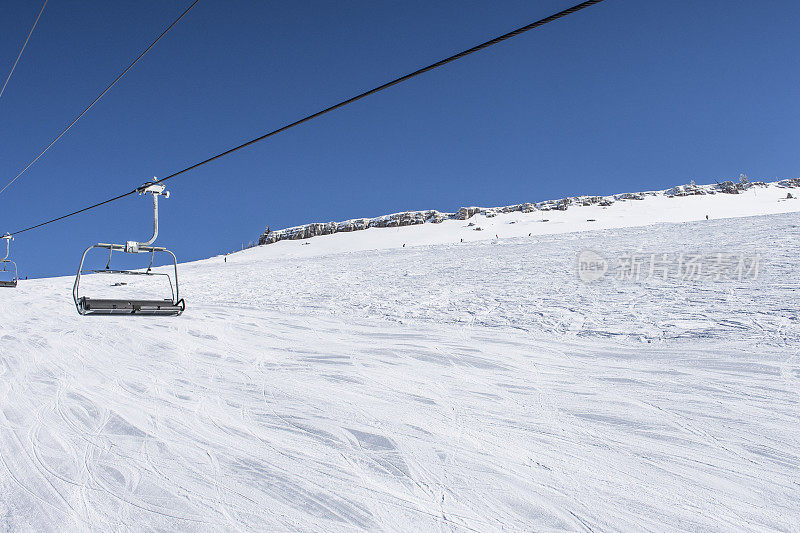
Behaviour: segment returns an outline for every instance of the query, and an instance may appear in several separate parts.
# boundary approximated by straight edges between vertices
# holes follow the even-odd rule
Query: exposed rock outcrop
[[[467,220],[479,214],[490,218],[502,213],[520,212],[527,213],[537,211],[566,210],[573,206],[586,206],[597,205],[606,207],[618,202],[643,200],[649,196],[681,197],[685,196],[715,194],[738,194],[753,187],[766,187],[771,185],[762,181],[750,182],[745,175],[740,175],[738,182],[728,180],[709,185],[697,185],[693,182],[661,191],[652,191],[618,194],[611,196],[586,196],[570,197],[534,203],[524,203],[507,206],[490,208],[478,207],[463,207],[454,213],[445,213],[434,210],[402,212],[368,219],[362,218],[338,222],[314,223],[273,231],[268,228],[260,237],[258,241],[259,245],[269,244],[283,240],[307,239],[315,236],[364,230],[370,228],[388,228],[433,223],[440,223],[446,220]],[[800,188],[800,177],[776,181],[773,185],[784,188]]]
[[[665,195],[669,197],[679,197],[695,195],[715,194],[714,189],[708,190],[704,187],[698,186],[692,181],[690,184],[677,186],[665,191]]]
[[[776,185],[783,188],[800,188],[800,178],[792,178],[778,181]]]
[[[313,223],[301,226],[292,227],[276,231],[266,231],[259,237],[258,245],[269,244],[283,240],[292,240],[307,239],[315,236],[332,234],[339,232],[347,232],[363,230],[369,228],[378,228],[397,227],[430,223],[439,223],[453,216],[449,214],[444,214],[434,210],[397,213],[369,219],[354,219],[341,222]]]

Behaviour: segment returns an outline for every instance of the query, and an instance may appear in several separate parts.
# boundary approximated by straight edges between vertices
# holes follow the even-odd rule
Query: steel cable
[[[521,34],[601,2],[605,0],[588,0],[560,12],[507,33],[408,74],[395,79],[387,83],[336,104],[265,134],[214,156],[169,175],[159,181],[163,182],[169,180],[199,167],[263,140],[354,102],[454,61]],[[119,196],[30,227],[17,231],[10,235],[16,235],[78,214],[112,202],[138,192],[138,188]]]
[[[0,195],[16,181],[32,166],[57,142],[119,81],[141,59],[200,1],[196,0],[169,26],[121,73],[65,128],[26,166],[0,190]]]

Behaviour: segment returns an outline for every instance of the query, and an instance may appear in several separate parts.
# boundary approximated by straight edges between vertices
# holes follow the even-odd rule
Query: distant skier
[[[705,216],[706,220],[709,220],[709,216],[707,215]]]

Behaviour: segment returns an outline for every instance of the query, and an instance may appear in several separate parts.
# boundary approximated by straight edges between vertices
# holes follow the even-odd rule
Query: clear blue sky
[[[789,0],[673,0],[669,1],[607,0],[601,4],[427,74],[171,181],[172,198],[163,202],[160,244],[171,247],[182,261],[208,257],[256,239],[267,224],[273,228],[416,209],[455,210],[464,205],[501,205],[581,194],[601,194],[661,188],[690,181],[707,182],[744,173],[762,179],[800,175],[800,39],[800,3]],[[128,190],[154,176],[164,176],[281,125],[463,49],[577,3],[571,0],[266,2],[201,0],[196,8],[19,181],[0,196],[0,232],[13,231]],[[51,0],[0,103],[0,181],[7,182],[188,4],[188,0],[118,2]],[[91,243],[146,238],[150,228],[150,202],[136,196],[16,238],[15,256],[25,277],[73,274],[83,248]],[[7,0],[0,8],[0,75],[4,79],[39,8],[38,0]]]

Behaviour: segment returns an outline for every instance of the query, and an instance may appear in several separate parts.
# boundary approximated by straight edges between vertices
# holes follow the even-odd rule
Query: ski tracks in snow
[[[764,223],[737,221],[735,235],[720,221],[710,235],[683,225],[600,232],[593,234],[333,255],[311,259],[189,264],[183,270],[189,307],[183,318],[79,318],[68,299],[71,279],[33,280],[6,294],[0,312],[0,529],[73,530],[399,530],[474,531],[507,530],[789,530],[799,528],[800,465],[798,328],[796,307],[797,245],[772,252],[763,277],[751,283],[626,285],[609,280],[589,287],[578,283],[570,266],[577,251],[603,238],[604,250],[653,249],[663,242],[676,249],[768,242],[794,225],[798,215],[782,215]],[[42,300],[54,311],[48,317],[35,313]]]

